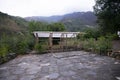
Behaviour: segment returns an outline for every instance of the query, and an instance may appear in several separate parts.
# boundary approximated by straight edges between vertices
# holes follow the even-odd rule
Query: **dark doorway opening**
[[[60,38],[53,38],[52,42],[53,44],[54,45],[58,45],[60,41]]]

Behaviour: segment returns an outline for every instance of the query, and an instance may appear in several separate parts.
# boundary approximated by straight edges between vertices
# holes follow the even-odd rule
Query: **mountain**
[[[96,26],[96,22],[97,18],[94,14],[93,12],[76,12],[74,13],[65,15],[63,19],[61,21],[65,26],[68,30],[69,31],[82,31],[86,28],[91,27],[95,27]]]
[[[5,34],[12,34],[22,32],[26,30],[28,26],[28,23],[25,19],[18,17],[11,16],[5,13],[0,12],[0,35]]]
[[[52,16],[48,17],[38,16],[33,16],[31,17],[26,17],[24,18],[28,21],[32,21],[32,20],[36,21],[47,22],[49,23],[54,22],[59,22],[62,18],[63,20],[63,16]]]
[[[61,21],[63,22],[66,21],[71,22],[73,20],[79,21],[81,24],[91,25],[95,25],[96,23],[96,19],[97,19],[93,12],[77,12],[73,13],[65,15]]]
[[[89,12],[76,12],[64,15],[60,16],[56,16],[44,17],[38,16],[28,17],[24,18],[29,21],[36,20],[34,21],[48,22],[48,23],[55,22],[59,22],[63,23],[68,31],[82,31],[86,28],[88,27],[92,27],[96,26],[96,21],[97,19],[93,12],[87,11]]]
[[[27,31],[28,27],[28,21],[34,20],[37,21],[52,23],[55,22],[60,22],[64,24],[68,32],[69,31],[82,31],[86,28],[88,27],[92,27],[96,26],[96,17],[93,12],[77,12],[64,15],[60,16],[56,16],[44,17],[35,16],[33,17],[29,17],[23,18],[19,17],[11,16],[7,14],[0,12],[0,35],[4,34],[2,33],[12,34],[22,32]]]

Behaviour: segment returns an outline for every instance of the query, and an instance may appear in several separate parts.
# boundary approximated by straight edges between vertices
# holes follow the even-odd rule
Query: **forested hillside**
[[[64,16],[52,16],[48,17],[38,16],[33,16],[31,17],[26,17],[24,18],[28,21],[34,21],[32,20],[36,21],[47,22],[49,23],[54,22],[58,22],[62,19],[63,19]]]
[[[64,24],[68,32],[69,31],[83,31],[85,28],[90,27],[95,27],[96,25],[96,19],[97,19],[93,12],[76,12],[68,14],[61,16],[57,16],[43,17],[39,16],[29,17],[24,18],[29,21],[36,20],[34,21],[48,22],[49,23],[60,22]]]
[[[78,12],[74,13],[65,15],[63,19],[61,21],[65,26],[68,30],[69,31],[82,31],[87,28],[90,27],[95,27],[96,25],[96,19],[97,19],[95,15],[94,16],[93,12]]]
[[[10,16],[10,15],[0,12],[0,35],[5,34],[9,34],[18,33],[24,31],[25,31],[28,26],[28,22],[25,20],[19,17]]]

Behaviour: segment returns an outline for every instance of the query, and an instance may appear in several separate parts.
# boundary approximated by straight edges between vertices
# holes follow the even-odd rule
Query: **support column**
[[[64,37],[64,33],[62,33],[60,39],[60,48],[63,49],[63,45]]]
[[[53,45],[52,41],[53,33],[50,33],[49,38],[49,47],[51,54],[52,52],[52,47]]]
[[[76,33],[73,33],[74,38],[73,36],[74,42],[74,49],[77,50],[77,46],[78,44],[76,42]]]
[[[65,41],[65,45],[66,47],[65,47],[67,51],[67,33],[66,32],[66,36],[65,39],[66,37]]]
[[[36,37],[35,43],[38,44],[39,43],[39,39],[38,34],[37,32],[35,37]]]

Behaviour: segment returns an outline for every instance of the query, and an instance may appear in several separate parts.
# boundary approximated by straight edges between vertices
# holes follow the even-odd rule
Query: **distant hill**
[[[74,13],[65,15],[63,19],[61,21],[69,31],[83,31],[85,28],[90,27],[95,27],[96,25],[96,21],[97,19],[93,12],[78,12]]]
[[[34,21],[32,20],[36,21],[47,22],[49,23],[54,22],[58,22],[63,19],[63,16],[52,16],[48,17],[38,16],[34,16],[30,17],[26,17],[24,18],[28,21]]]
[[[67,14],[62,16],[58,16],[42,17],[37,16],[31,17],[26,17],[25,19],[20,17],[11,16],[7,14],[0,12],[0,35],[4,33],[10,34],[15,33],[24,32],[22,31],[27,31],[28,24],[28,20],[29,21],[33,20],[38,21],[51,23],[56,22],[60,22],[64,24],[68,32],[69,31],[81,31],[88,27],[92,27],[96,26],[96,16],[92,13],[94,12],[77,12],[69,14]]]
[[[5,33],[6,34],[11,34],[18,33],[24,31],[25,31],[28,26],[28,23],[25,19],[18,17],[11,16],[7,14],[0,12],[0,33],[1,35]]]
[[[55,22],[59,22],[63,23],[68,31],[81,31],[88,27],[92,27],[96,26],[96,21],[97,19],[93,12],[89,12],[91,11],[87,12],[76,12],[68,14],[61,16],[56,16],[44,17],[38,16],[28,17],[24,18],[29,21],[35,20],[36,21],[49,22],[47,23]]]

